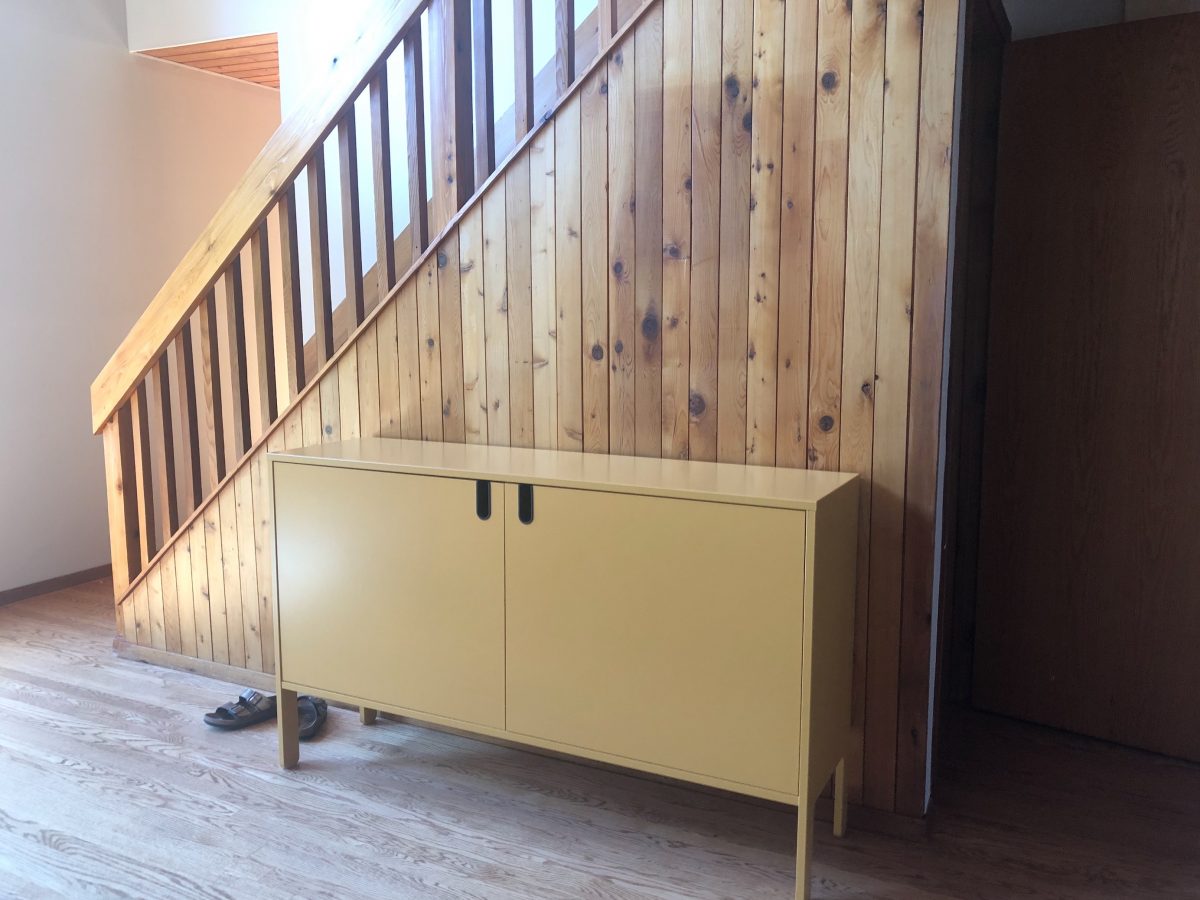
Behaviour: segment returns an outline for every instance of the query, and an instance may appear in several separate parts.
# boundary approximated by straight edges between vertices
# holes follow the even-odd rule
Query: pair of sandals
[[[205,724],[225,730],[236,730],[275,718],[277,713],[276,696],[265,695],[253,689],[246,689],[239,696],[236,701],[222,705],[212,712],[204,715]],[[298,701],[299,737],[303,740],[310,739],[318,733],[326,720],[328,704],[325,700],[308,695],[300,695]]]

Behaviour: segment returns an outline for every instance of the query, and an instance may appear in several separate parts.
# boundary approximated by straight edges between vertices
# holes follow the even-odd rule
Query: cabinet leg
[[[277,693],[277,719],[279,758],[279,765],[285,769],[291,769],[297,766],[299,758],[299,732],[297,698],[297,692],[280,689]]]
[[[364,725],[371,725],[375,724],[378,710],[364,706],[360,708],[360,722]]]
[[[811,900],[811,879],[810,868],[812,853],[815,816],[815,804],[802,795],[798,807],[796,869],[796,900]]]
[[[848,807],[846,773],[846,764],[844,758],[837,763],[834,774],[834,795],[833,832],[836,837],[844,837],[846,832]]]

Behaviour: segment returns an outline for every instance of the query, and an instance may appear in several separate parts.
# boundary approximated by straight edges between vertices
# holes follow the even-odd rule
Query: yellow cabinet
[[[274,469],[280,676],[289,683],[464,722],[503,727],[504,715],[503,491],[499,485],[490,486],[494,511],[486,521],[477,516],[477,482],[325,466],[275,464]]]
[[[800,750],[805,512],[551,487],[532,487],[533,517],[527,525],[518,520],[517,486],[506,486],[507,730],[669,768],[791,794],[797,793]]]
[[[806,898],[815,800],[833,774],[836,834],[845,824],[845,756],[849,749],[858,484],[849,474],[375,438],[269,454],[274,495],[278,720],[281,765],[297,765],[296,695],[300,690],[359,705],[366,723],[381,710],[472,732],[797,805],[797,898]]]

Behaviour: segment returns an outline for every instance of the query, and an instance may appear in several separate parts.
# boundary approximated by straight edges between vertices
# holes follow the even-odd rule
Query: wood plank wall
[[[820,0],[663,0],[650,5],[486,189],[455,217],[409,280],[395,288],[269,432],[267,448],[293,447],[361,435],[385,435],[857,471],[864,477],[857,619],[855,720],[860,740],[850,766],[853,801],[916,816],[924,813],[936,488],[959,0],[893,0],[886,4]],[[267,672],[273,671],[266,473],[260,448],[122,603],[120,618],[129,641]]]

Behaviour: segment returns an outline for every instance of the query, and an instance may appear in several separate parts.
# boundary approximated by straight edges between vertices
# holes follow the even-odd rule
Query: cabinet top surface
[[[365,438],[267,454],[271,461],[552,486],[697,499],[797,509],[815,509],[821,500],[857,479],[855,474],[667,459],[406,440],[387,438]]]

